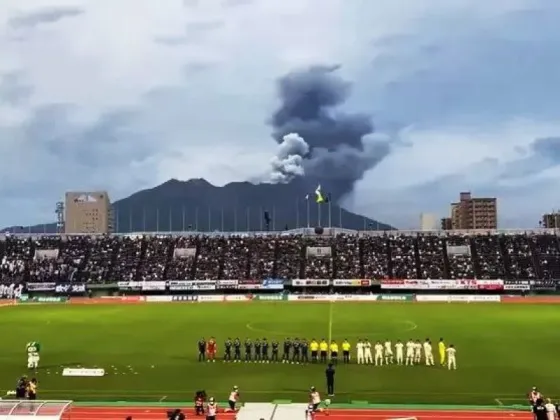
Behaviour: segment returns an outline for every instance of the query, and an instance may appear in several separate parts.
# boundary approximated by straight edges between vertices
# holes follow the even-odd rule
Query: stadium
[[[0,3],[0,420],[444,420],[559,420],[560,214],[556,192],[560,190],[560,48],[560,3],[551,1],[333,0],[173,0],[167,1],[5,0]]]
[[[72,236],[2,235],[0,252],[3,263],[25,262],[21,285],[13,290],[4,285],[1,329],[4,343],[1,385],[7,391],[13,390],[14,380],[24,374],[39,378],[39,398],[52,401],[38,409],[38,415],[52,413],[57,407],[74,418],[125,415],[127,405],[147,407],[142,419],[174,406],[188,408],[197,389],[225,403],[233,385],[238,386],[245,406],[260,403],[263,410],[304,408],[310,386],[316,386],[324,395],[324,363],[224,363],[224,342],[229,338],[283,340],[288,338],[347,341],[352,345],[350,364],[337,364],[336,389],[330,412],[336,418],[395,418],[398,413],[424,419],[458,415],[428,411],[441,406],[450,410],[483,410],[471,416],[526,418],[527,392],[533,384],[551,397],[558,393],[555,372],[557,364],[555,337],[542,332],[559,327],[554,277],[557,273],[558,238],[555,231],[415,233],[361,232],[303,229],[296,232],[239,234],[76,235]],[[362,338],[372,342],[420,340],[436,342],[441,338],[457,349],[457,371],[441,366],[360,365],[355,362],[355,344]],[[197,341],[214,337],[218,346],[217,363],[198,362]],[[27,371],[24,344],[32,340],[41,344],[41,361],[38,368]],[[470,250],[462,254],[454,248],[459,242]],[[430,265],[429,278],[421,269]],[[130,409],[138,418],[139,408]],[[105,412],[92,410],[104,406]]]

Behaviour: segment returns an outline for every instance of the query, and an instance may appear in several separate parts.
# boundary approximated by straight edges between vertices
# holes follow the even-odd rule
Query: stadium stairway
[[[264,418],[264,419],[268,420],[272,419],[275,415],[277,405],[270,403],[246,403],[239,411],[236,418],[238,420],[252,420]],[[287,420],[292,420],[290,419],[284,419]]]

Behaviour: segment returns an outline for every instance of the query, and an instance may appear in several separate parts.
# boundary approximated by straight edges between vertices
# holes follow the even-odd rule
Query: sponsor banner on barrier
[[[383,294],[378,296],[378,301],[393,301],[397,302],[406,301],[414,301],[415,296],[413,295],[399,295]]]
[[[240,280],[238,284],[238,289],[241,290],[260,290],[264,289],[264,286],[262,282],[255,280]]]
[[[280,279],[276,279],[268,278],[262,281],[262,289],[267,290],[283,290],[284,288],[284,280]]]
[[[463,279],[400,279],[396,280],[383,280],[381,283],[381,289],[392,289],[396,290],[400,289],[413,290],[501,290],[504,288],[504,284],[503,280],[485,280]]]
[[[169,282],[169,289],[174,291],[181,290],[216,290],[217,282],[213,280],[173,280]]]
[[[338,287],[369,287],[371,284],[371,280],[367,279],[334,279],[333,282],[333,286]]]
[[[175,296],[171,296],[171,301],[176,302],[197,302],[198,300],[198,296],[196,295],[173,295]]]
[[[121,281],[117,283],[118,288],[122,290],[149,291],[162,291],[166,289],[166,281],[141,281],[143,282],[135,281]]]
[[[221,302],[225,300],[225,296],[223,295],[199,295],[197,301],[200,302]]]
[[[498,295],[423,295],[419,294],[421,295],[416,295],[415,300],[418,302],[447,302],[451,303],[458,302],[474,302],[472,303],[481,302],[500,302],[502,298]]]
[[[328,287],[330,284],[330,280],[326,279],[296,279],[292,280],[291,285],[297,287]]]
[[[69,300],[65,297],[57,296],[46,296],[30,297],[27,295],[22,295],[18,300],[19,303],[64,303],[68,301]]]
[[[173,296],[146,296],[146,302],[160,302],[158,303],[165,302],[172,302],[173,300]]]
[[[39,283],[27,283],[26,285],[26,289],[31,292],[36,291],[54,291],[56,288],[56,283],[52,282],[44,282]]]
[[[544,280],[541,279],[537,280],[531,280],[530,282],[531,290],[540,291],[556,291],[557,289],[556,285],[558,280]]]
[[[318,294],[312,295],[306,294],[304,295],[288,295],[286,300],[293,301],[352,301],[371,301],[369,302],[377,301],[380,295],[335,295],[323,294],[325,295]]]
[[[82,294],[86,292],[86,285],[84,284],[57,284],[55,290],[56,293],[65,294]]]
[[[227,302],[245,302],[253,300],[253,299],[252,295],[225,295],[223,300]]]
[[[217,280],[216,283],[216,288],[219,289],[237,289],[238,284],[238,280]]]
[[[529,282],[521,282],[519,283],[505,283],[504,286],[504,290],[509,291],[529,291],[531,287],[530,286]]]
[[[253,295],[252,300],[259,301],[277,301],[288,300],[288,295],[282,294],[256,294],[258,295]]]
[[[474,284],[475,284],[477,290],[503,290],[504,288],[504,281],[502,280],[496,279],[494,280],[474,280]]]
[[[100,297],[96,299],[84,298],[80,298],[80,300],[85,300],[83,301],[92,300],[96,300],[101,299],[99,300],[114,301],[128,302],[132,303],[137,302],[146,301],[146,296],[143,296],[138,295],[134,296],[100,296]],[[78,299],[75,298],[71,300],[73,302]]]
[[[64,368],[61,376],[78,377],[101,377],[105,376],[105,370],[97,368],[92,369],[84,368]]]

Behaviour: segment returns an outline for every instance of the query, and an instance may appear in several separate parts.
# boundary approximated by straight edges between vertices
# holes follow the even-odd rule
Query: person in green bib
[[[26,344],[26,349],[28,357],[28,368],[31,369],[37,369],[39,364],[41,347],[40,343],[36,342],[30,342]]]

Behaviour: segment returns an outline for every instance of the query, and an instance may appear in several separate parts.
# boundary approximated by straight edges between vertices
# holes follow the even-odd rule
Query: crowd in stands
[[[507,280],[560,279],[560,244],[557,235],[536,233],[467,235],[454,233],[439,235],[418,233],[414,235],[394,233],[385,235],[363,235],[341,234],[325,236],[281,235],[254,236],[245,234],[224,236],[216,235],[167,236],[163,235],[62,236],[34,237],[7,235],[0,237],[0,283],[41,282],[68,282],[89,283],[154,280],[213,280],[217,279],[260,280],[267,278],[295,279],[299,278],[316,279],[502,279]],[[321,253],[309,252],[310,249],[329,251]]]

